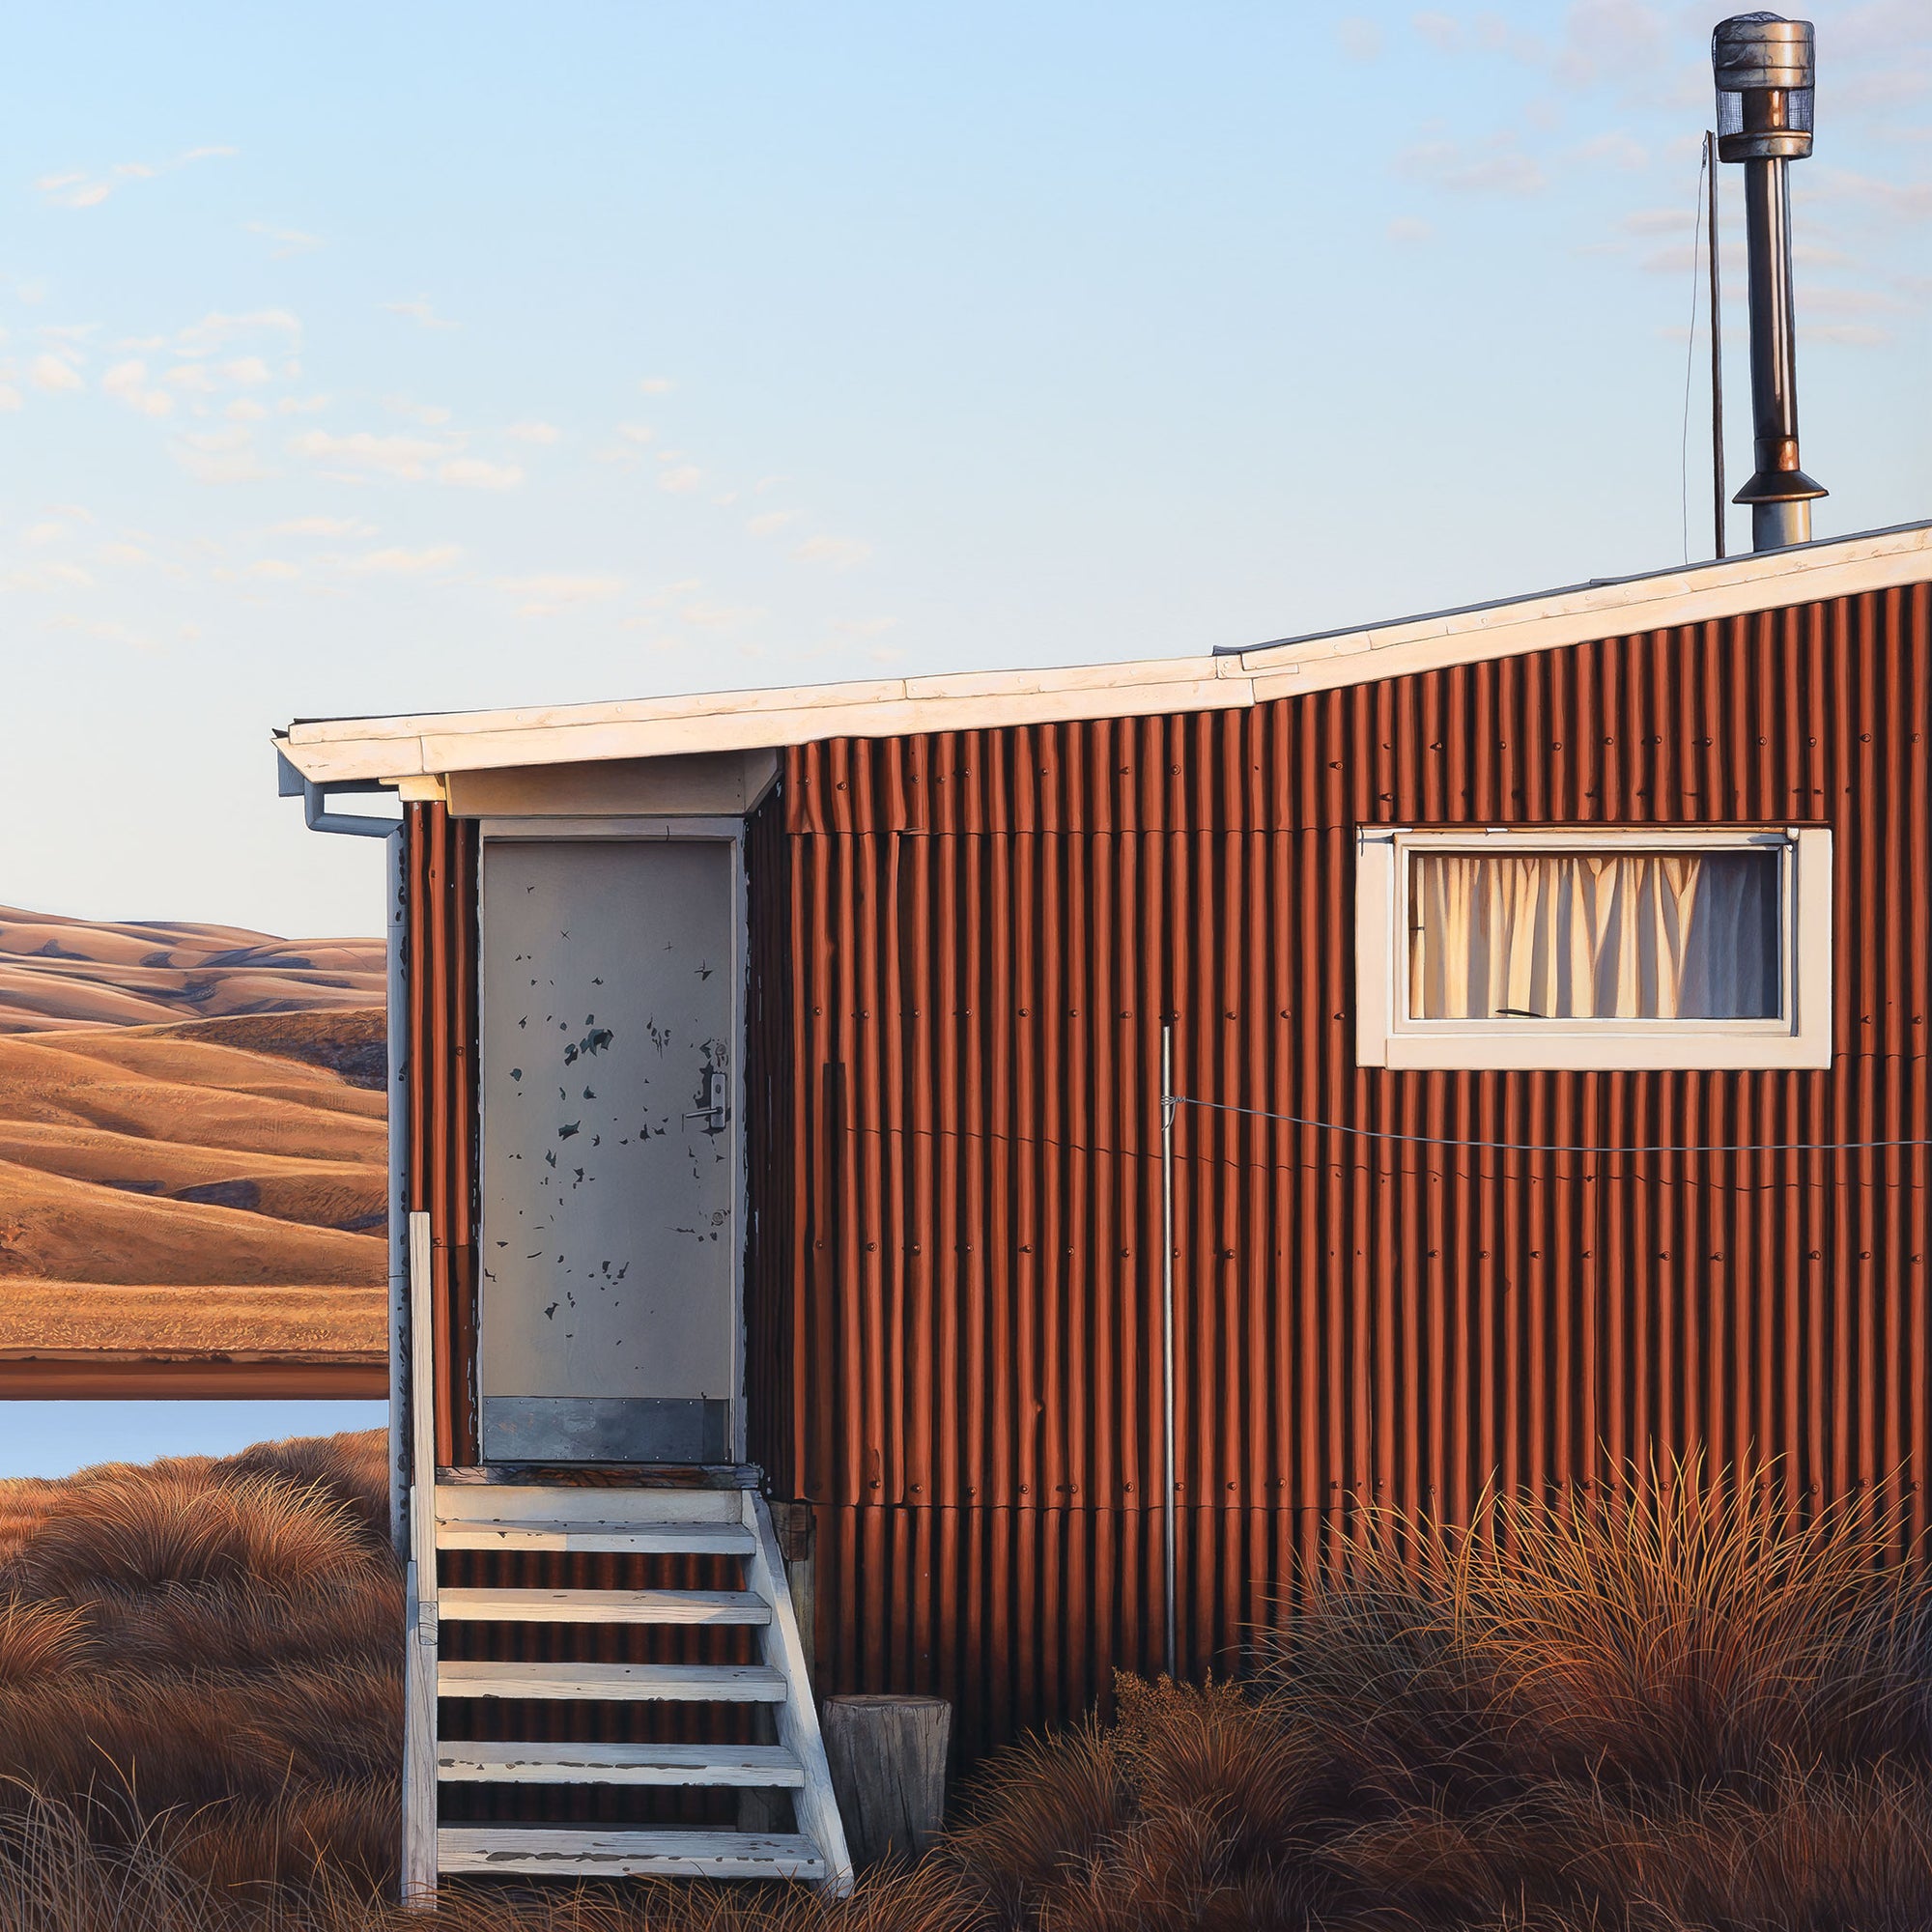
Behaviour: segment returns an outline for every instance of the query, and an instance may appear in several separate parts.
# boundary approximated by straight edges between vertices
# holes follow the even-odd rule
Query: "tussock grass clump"
[[[238,1458],[95,1470],[71,1483],[0,1489],[0,1932],[1914,1932],[1932,1923],[1932,1615],[1919,1569],[1900,1564],[1897,1526],[1869,1499],[1807,1514],[1771,1473],[1711,1477],[1697,1464],[1635,1471],[1599,1492],[1492,1502],[1471,1530],[1378,1515],[1254,1646],[1244,1681],[1191,1687],[1120,1679],[1112,1716],[1025,1742],[978,1776],[950,1833],[920,1865],[871,1873],[845,1902],[784,1887],[450,1885],[435,1916],[391,1905],[398,1808],[400,1582],[384,1542],[384,1448],[376,1435],[261,1446]]]
[[[998,1766],[949,1850],[998,1924],[1096,1932],[1157,1924],[1242,1927],[1625,1928],[1625,1932],[1880,1932],[1932,1924],[1932,1619],[1919,1573],[1898,1564],[1895,1526],[1868,1500],[1805,1517],[1773,1475],[1709,1479],[1697,1464],[1627,1474],[1605,1493],[1494,1501],[1472,1530],[1381,1516],[1280,1627],[1257,1637],[1251,1682],[1193,1689],[1121,1682],[1117,1723],[1030,1744]]]
[[[330,1881],[366,1892],[385,1885],[393,1861],[400,1745],[401,1578],[386,1542],[386,1445],[382,1432],[259,1445],[230,1459],[173,1458],[150,1465],[105,1464],[62,1483],[0,1484],[0,1516],[11,1531],[0,1564],[0,1818],[39,1818],[41,1855],[56,1811],[102,1856],[141,1847],[147,1872],[163,1854],[184,1885],[200,1878],[221,1886]]]

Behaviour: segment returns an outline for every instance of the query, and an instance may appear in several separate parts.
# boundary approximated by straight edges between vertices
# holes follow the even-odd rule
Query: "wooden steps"
[[[753,1593],[741,1591],[549,1589],[492,1589],[444,1587],[439,1595],[440,1614],[443,1620],[509,1622],[708,1626],[761,1626],[770,1623],[771,1607]]]
[[[591,1553],[700,1554],[747,1558],[753,1550],[753,1538],[742,1525],[699,1522],[618,1522],[532,1518],[522,1519],[466,1520],[438,1524],[439,1549],[519,1549]]]
[[[498,1873],[564,1878],[655,1876],[727,1879],[781,1879],[823,1881],[832,1875],[814,1840],[801,1834],[757,1834],[713,1831],[581,1829],[481,1825],[440,1828],[437,1834],[438,1864],[443,1873]]]
[[[535,1742],[527,1743],[443,1741],[439,1749],[439,1776],[446,1782],[575,1783],[780,1789],[801,1789],[805,1773],[795,1753],[781,1746]]]
[[[533,1482],[435,1483],[436,1438],[430,1355],[432,1244],[428,1215],[409,1214],[411,1464],[424,1476],[411,1490],[406,1598],[402,1900],[433,1908],[440,1874],[494,1874],[568,1879],[646,1876],[804,1880],[842,1895],[851,1889],[851,1861],[833,1787],[785,1568],[767,1505],[755,1490]],[[595,1785],[778,1793],[773,1800],[744,1799],[740,1826],[794,1814],[792,1833],[581,1824],[441,1823],[442,1786],[505,1785],[529,1793]],[[754,1633],[756,1662],[719,1663],[511,1661],[442,1656],[443,1624],[466,1633],[514,1626],[523,1640],[497,1650],[528,1648],[534,1626],[570,1631],[564,1652],[596,1628],[742,1627]],[[629,1564],[626,1588],[480,1586],[442,1582],[444,1551],[545,1552],[713,1558],[738,1564],[737,1588],[636,1587],[653,1573]],[[627,1740],[440,1741],[440,1699],[601,1702],[597,1729],[624,1728],[623,1707],[677,1704],[688,1743]],[[758,1720],[777,1743],[743,1743],[746,1706],[772,1714]],[[577,1721],[570,1712],[555,1712],[561,1729]],[[702,1740],[707,1720],[725,1735]]]
[[[440,1697],[478,1698],[714,1702],[783,1704],[788,1690],[783,1672],[762,1665],[739,1665],[447,1661],[439,1662],[436,1687]]]

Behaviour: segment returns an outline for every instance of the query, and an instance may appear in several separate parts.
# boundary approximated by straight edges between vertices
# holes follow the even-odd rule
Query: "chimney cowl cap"
[[[1812,23],[1760,12],[1735,16],[1719,23],[1712,36],[1712,57],[1717,95],[1719,156],[1726,161],[1803,158],[1811,153],[1815,82],[1814,33]]]

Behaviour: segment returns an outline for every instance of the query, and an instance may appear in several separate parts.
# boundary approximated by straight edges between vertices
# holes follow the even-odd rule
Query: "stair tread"
[[[438,1521],[436,1532],[438,1548],[458,1549],[523,1548],[602,1552],[676,1553],[747,1555],[755,1548],[755,1539],[742,1524],[712,1521],[597,1521],[555,1518],[508,1516]]]
[[[512,1662],[439,1660],[436,1688],[440,1696],[668,1700],[783,1703],[787,1693],[782,1673],[763,1665]]]
[[[805,1774],[796,1753],[781,1746],[668,1744],[466,1741],[443,1740],[439,1748],[439,1774],[442,1780],[468,1782],[599,1783],[732,1786],[762,1789],[802,1787]]]
[[[439,1612],[444,1619],[477,1621],[723,1625],[767,1625],[771,1620],[771,1606],[754,1592],[657,1589],[635,1590],[471,1588],[444,1586],[439,1594]]]
[[[825,1861],[813,1841],[802,1835],[695,1830],[629,1830],[482,1825],[440,1827],[438,1833],[438,1863],[443,1872],[484,1871],[620,1876],[653,1874],[691,1876],[819,1878],[825,1875]]]

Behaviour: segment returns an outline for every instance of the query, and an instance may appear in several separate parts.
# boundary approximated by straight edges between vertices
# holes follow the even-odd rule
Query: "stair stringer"
[[[745,1526],[752,1532],[755,1548],[746,1559],[748,1587],[770,1603],[773,1618],[760,1632],[762,1661],[785,1681],[785,1700],[774,1709],[780,1742],[793,1752],[804,1772],[804,1785],[792,1794],[799,1832],[817,1847],[827,1871],[820,1888],[840,1897],[850,1893],[853,1882],[852,1863],[835,1792],[784,1565],[768,1506],[756,1491],[741,1491]]]

